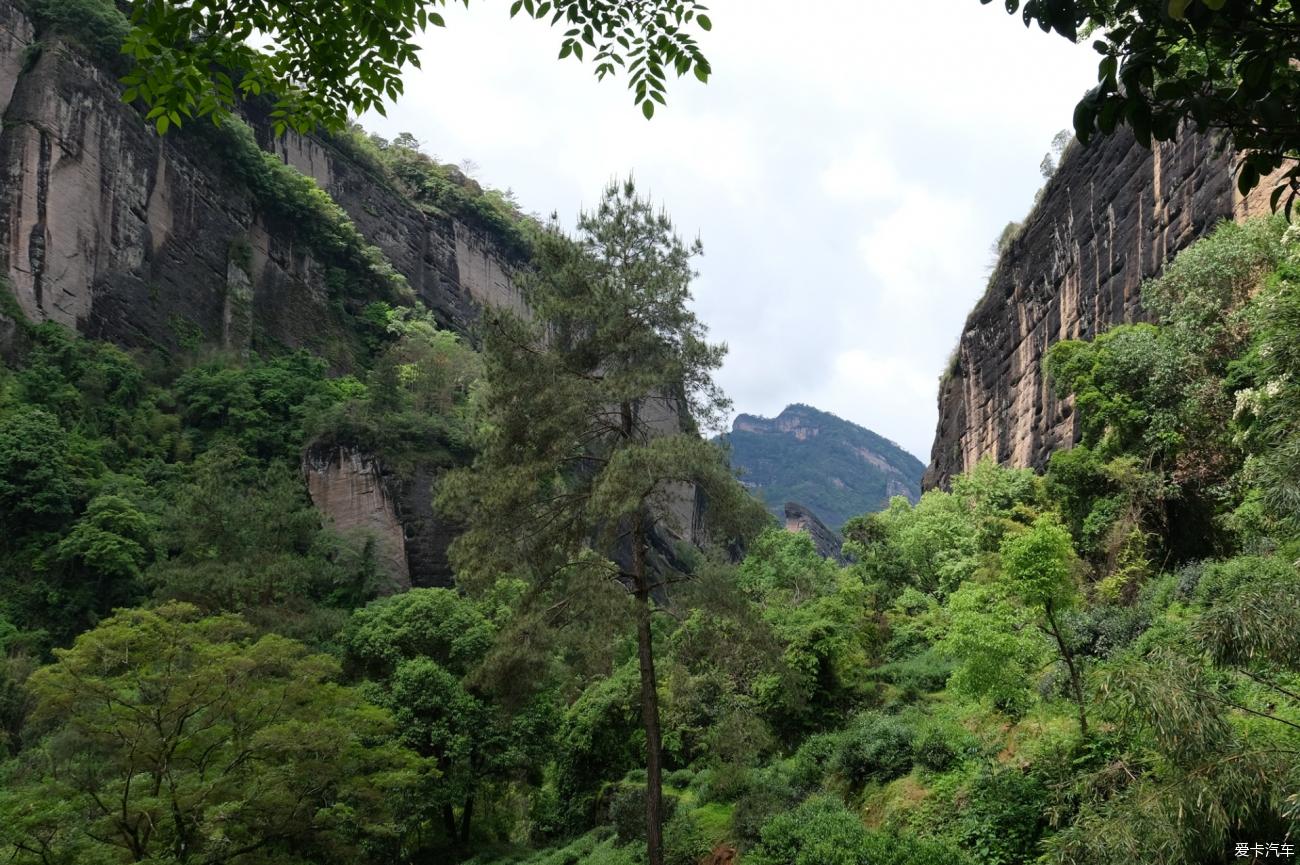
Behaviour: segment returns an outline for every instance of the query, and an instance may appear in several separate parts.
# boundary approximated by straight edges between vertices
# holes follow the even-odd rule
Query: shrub
[[[1203,604],[1210,605],[1227,598],[1246,585],[1264,585],[1289,582],[1296,580],[1296,570],[1291,564],[1277,557],[1251,556],[1240,556],[1235,558],[1205,564],[1202,576],[1195,590],[1196,600]]]
[[[699,782],[693,784],[699,803],[718,802],[732,802],[744,795],[755,784],[751,769],[747,766],[735,763],[724,763],[701,773]]]
[[[679,789],[685,789],[690,787],[695,777],[695,773],[689,769],[684,768],[665,773],[664,780],[665,785]]]
[[[664,827],[664,857],[665,865],[697,865],[701,858],[708,854],[712,846],[711,840],[689,810],[681,809],[676,812],[671,819],[667,820]]]
[[[941,772],[952,767],[958,761],[958,752],[942,728],[937,726],[931,726],[923,731],[916,739],[914,747],[915,762],[928,769]]]
[[[850,728],[844,732],[835,760],[836,769],[857,788],[869,781],[887,781],[905,774],[913,764],[915,731],[896,716],[885,716],[868,713],[858,717]]]
[[[749,844],[758,840],[763,826],[776,815],[786,812],[800,800],[800,793],[791,783],[789,776],[776,767],[768,767],[754,774],[754,783],[737,801],[731,817],[731,827],[733,836],[742,843]]]
[[[1032,861],[1038,841],[1046,827],[1048,791],[1036,776],[1015,770],[1001,770],[980,774],[969,787],[967,807],[963,816],[961,840],[982,865],[1008,865]]]
[[[834,767],[836,759],[841,747],[842,733],[824,733],[808,736],[788,762],[788,776],[793,785],[806,794],[814,791],[820,787],[827,773]]]
[[[639,840],[644,842],[646,835],[646,800],[647,792],[644,783],[633,783],[625,781],[613,786],[609,795],[609,822],[613,826],[617,840],[621,844]],[[676,813],[677,800],[674,796],[664,795],[662,806],[662,815],[666,824]]]
[[[932,649],[928,649],[913,656],[878,667],[875,672],[878,676],[900,688],[908,699],[914,699],[920,695],[942,691],[955,666],[953,662]]]
[[[1100,605],[1068,618],[1073,630],[1091,644],[1090,653],[1100,657],[1108,657],[1131,643],[1151,625],[1151,615],[1147,610],[1139,606]]]
[[[795,809],[775,816],[762,827],[759,842],[746,856],[747,865],[867,865],[868,859],[869,833],[858,817],[847,809],[839,799],[828,796],[819,796],[808,800]]]
[[[969,860],[962,852],[945,843],[872,832],[838,798],[819,796],[808,800],[793,810],[773,817],[762,829],[760,842],[745,856],[745,865],[887,865],[965,865]]]
[[[99,60],[120,67],[122,59],[120,49],[129,28],[127,20],[111,0],[31,0],[30,7],[41,34],[57,34],[67,37],[83,46]]]

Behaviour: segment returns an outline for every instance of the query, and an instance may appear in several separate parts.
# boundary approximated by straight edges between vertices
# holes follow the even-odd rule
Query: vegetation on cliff
[[[773,528],[728,472],[722,452],[698,436],[725,403],[710,381],[721,355],[688,308],[692,249],[629,188],[614,188],[572,239],[521,216],[506,196],[479,188],[403,136],[392,142],[344,132],[335,144],[431,216],[451,216],[493,233],[522,264],[532,317],[489,316],[479,352],[417,310],[401,279],[322,189],[257,148],[249,129],[230,120],[214,132],[260,207],[326,264],[351,355],[350,375],[307,352],[220,353],[193,340],[172,354],[135,352],[17,320],[14,356],[0,369],[0,859],[22,865],[93,862],[403,865],[459,860],[484,865],[807,865],[1223,862],[1240,843],[1291,843],[1300,827],[1300,433],[1300,243],[1280,220],[1225,227],[1181,255],[1142,295],[1157,320],[1053,346],[1045,364],[1052,383],[1079,411],[1080,445],[1055,454],[1043,475],[981,463],[945,490],[870,506],[841,502],[848,565],[818,556],[810,537]],[[375,540],[335,533],[311,505],[301,478],[303,454],[318,445],[352,446],[397,472],[436,465],[444,517],[462,520],[456,586],[379,598]],[[42,26],[98,49],[123,37],[103,7],[33,2]]]

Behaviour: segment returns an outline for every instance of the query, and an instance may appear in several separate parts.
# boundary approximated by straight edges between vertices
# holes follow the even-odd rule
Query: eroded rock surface
[[[1144,149],[1125,130],[1086,147],[1072,146],[1022,230],[999,260],[985,294],[967,319],[952,365],[940,384],[938,425],[924,487],[941,487],[986,456],[1008,465],[1042,467],[1053,450],[1074,444],[1079,432],[1071,400],[1057,400],[1042,371],[1042,359],[1048,347],[1061,339],[1089,338],[1112,326],[1148,318],[1139,302],[1140,286],[1177,253],[1225,219],[1242,219],[1268,212],[1268,180],[1245,199],[1236,191],[1234,154],[1221,150],[1211,138],[1185,131],[1178,141]]]
[[[84,334],[130,346],[172,349],[198,341],[233,348],[308,348],[341,367],[349,366],[346,326],[334,312],[339,302],[324,266],[287,226],[261,210],[225,154],[196,124],[162,138],[153,132],[136,107],[122,104],[116,76],[64,41],[46,37],[37,48],[34,25],[11,0],[0,0],[0,269],[24,314],[33,321],[56,320]],[[425,212],[329,141],[290,134],[278,140],[252,118],[260,143],[322,186],[348,214],[367,241],[379,247],[443,325],[466,333],[484,302],[522,305],[511,276],[516,263],[492,236],[449,217]]]
[[[382,594],[389,594],[411,588],[411,581],[407,563],[405,532],[379,463],[373,457],[345,447],[311,449],[305,458],[303,468],[312,502],[337,532],[354,541],[371,543]]]
[[[831,558],[842,565],[848,563],[841,550],[843,541],[839,534],[827,527],[811,510],[796,502],[788,502],[784,505],[785,527],[787,531],[806,533],[811,536],[817,553],[824,558]]]

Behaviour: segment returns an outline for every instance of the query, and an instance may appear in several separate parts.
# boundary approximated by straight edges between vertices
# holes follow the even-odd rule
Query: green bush
[[[867,865],[871,841],[867,830],[859,818],[847,809],[839,799],[829,796],[817,796],[806,801],[793,810],[773,816],[761,829],[759,842],[746,856],[746,865]]]
[[[29,5],[41,36],[55,34],[67,37],[83,46],[101,61],[120,67],[123,59],[119,51],[129,29],[126,18],[111,0],[29,0]]]
[[[952,767],[958,760],[958,752],[942,728],[936,725],[923,730],[915,741],[914,750],[916,762],[927,769],[942,772]]]
[[[789,779],[795,787],[805,794],[810,793],[820,788],[827,774],[835,767],[837,756],[841,749],[842,733],[822,733],[813,735],[805,739],[793,756],[787,761]]]
[[[690,787],[695,777],[695,773],[689,769],[684,768],[669,772],[664,775],[664,784],[681,790]]]
[[[647,790],[646,785],[624,781],[612,787],[609,793],[608,802],[609,821],[620,844],[624,844],[636,841],[644,842],[646,837],[646,804]],[[662,816],[665,823],[669,822],[677,812],[677,797],[665,795],[662,802]]]
[[[914,754],[915,730],[898,717],[866,713],[858,717],[842,735],[835,759],[835,768],[854,785],[859,787],[870,781],[887,781],[907,773],[912,766]]]
[[[981,773],[968,788],[968,802],[962,818],[961,841],[982,865],[1016,865],[1033,861],[1037,854],[1037,844],[1047,826],[1048,790],[1036,776],[1012,769]]]
[[[1265,585],[1295,581],[1297,575],[1295,567],[1286,561],[1275,556],[1241,556],[1223,561],[1205,563],[1201,577],[1195,589],[1195,598],[1200,603],[1210,605],[1230,597],[1243,587],[1249,585]]]
[[[922,695],[941,691],[955,668],[954,662],[931,649],[927,649],[917,654],[876,668],[874,675],[900,688],[907,699],[914,699]]]
[[[1070,628],[1088,645],[1086,649],[1089,653],[1099,657],[1109,657],[1138,638],[1151,625],[1151,612],[1140,606],[1121,606],[1110,604],[1103,604],[1065,617]]]
[[[789,776],[777,767],[768,767],[754,773],[754,781],[751,787],[737,799],[731,818],[731,828],[733,836],[742,843],[749,844],[758,840],[763,826],[774,817],[787,811],[802,798],[801,792],[791,783]]]
[[[774,817],[762,828],[760,841],[745,856],[745,865],[963,865],[969,861],[965,854],[946,843],[871,832],[838,798],[819,796],[806,801],[794,809]]]
[[[680,809],[664,824],[664,855],[665,865],[696,865],[712,848],[711,840],[689,810]]]

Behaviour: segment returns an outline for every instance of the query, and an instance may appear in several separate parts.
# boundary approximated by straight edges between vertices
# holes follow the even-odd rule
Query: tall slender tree
[[[633,599],[640,673],[640,702],[646,737],[648,858],[651,865],[662,865],[661,740],[651,621],[654,608],[665,601],[670,584],[686,575],[682,544],[730,540],[762,524],[762,511],[734,479],[719,448],[701,438],[699,428],[717,426],[729,405],[712,379],[726,348],[706,341],[705,328],[689,308],[692,260],[701,246],[682,242],[666,214],[655,210],[630,181],[610,185],[595,212],[581,214],[575,239],[552,227],[538,243],[537,276],[525,289],[531,316],[526,319],[501,310],[492,313],[484,336],[485,378],[478,406],[482,423],[477,458],[471,467],[448,475],[442,484],[441,505],[468,525],[452,551],[460,580],[467,584],[522,570],[531,578],[534,600],[553,615],[588,624],[599,618],[603,592],[618,587]],[[695,517],[699,500],[707,501],[707,527]]]

